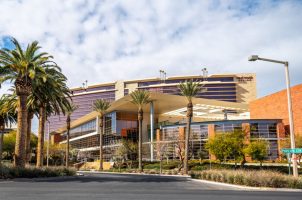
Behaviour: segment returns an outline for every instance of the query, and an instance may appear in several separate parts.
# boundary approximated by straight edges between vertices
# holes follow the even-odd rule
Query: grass
[[[263,187],[284,188],[291,188],[302,189],[302,177],[297,178],[280,173],[280,172],[264,170],[228,170],[222,169],[224,170],[215,170],[193,171],[191,174],[192,178],[207,180],[226,183],[256,187]]]
[[[0,165],[0,179],[4,179],[23,178],[32,178],[49,177],[68,176],[72,176],[76,174],[75,170],[71,168],[69,169],[62,167],[50,167],[46,168],[46,167],[41,168],[31,167],[20,168],[11,166],[2,165],[1,167]]]

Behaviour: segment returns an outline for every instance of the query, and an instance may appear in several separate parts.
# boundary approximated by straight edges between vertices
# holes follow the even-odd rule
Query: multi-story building
[[[86,87],[72,88],[73,95],[72,98],[74,104],[78,106],[78,108],[71,116],[72,121],[84,116],[92,111],[92,105],[96,99],[105,99],[112,102],[123,97],[137,89],[145,90],[167,94],[180,95],[180,91],[178,88],[179,83],[184,81],[193,79],[193,80],[201,82],[206,90],[201,92],[196,96],[199,98],[241,103],[248,103],[251,101],[256,99],[256,75],[251,73],[245,74],[224,74],[210,75],[206,77],[200,76],[183,76],[163,78],[152,78],[136,80],[120,81],[95,85],[93,85]],[[61,115],[59,116],[53,116],[49,117],[50,127],[51,132],[56,130],[66,124],[66,117]]]
[[[197,123],[193,127],[200,124],[215,124],[217,128],[220,120],[245,120],[249,119],[248,103],[256,98],[256,85],[255,74],[226,74],[224,75],[213,75],[205,77],[197,76],[189,76],[162,78],[153,78],[140,80],[122,81],[91,86],[84,88],[73,88],[73,102],[80,107],[73,113],[70,134],[70,141],[71,147],[79,150],[82,155],[95,159],[99,156],[99,139],[98,114],[92,110],[92,105],[96,99],[105,99],[112,102],[105,119],[104,150],[104,158],[108,161],[112,159],[115,151],[123,138],[137,141],[137,108],[130,102],[131,98],[128,94],[136,90],[146,90],[150,91],[152,102],[144,108],[143,135],[143,142],[144,148],[143,157],[146,159],[157,159],[158,149],[154,142],[158,144],[162,142],[161,138],[169,138],[173,145],[179,136],[169,134],[170,126],[175,126],[185,129],[183,124],[185,120],[187,99],[181,95],[178,87],[179,83],[189,80],[201,82],[204,90],[198,93],[196,98],[193,99],[194,107],[194,111],[193,122]],[[65,117],[59,116],[51,116],[50,120],[53,142],[65,143],[66,130],[65,123]],[[202,150],[204,141],[209,138],[198,136],[196,141],[195,151]],[[206,127],[200,131],[197,135],[205,134]],[[237,125],[245,122],[239,121],[235,121]]]

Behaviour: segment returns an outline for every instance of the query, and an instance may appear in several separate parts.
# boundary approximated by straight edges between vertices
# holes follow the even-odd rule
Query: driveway
[[[10,181],[4,181],[0,182],[0,200],[51,200],[55,199],[60,200],[94,200],[98,199],[119,200],[153,200],[162,199],[166,200],[170,199],[177,200],[197,199],[201,200],[233,200],[237,199],[244,200],[250,200],[254,199],[265,200],[284,200],[297,199],[301,200],[302,193],[296,192],[259,191],[245,191],[229,187],[197,182],[185,177],[158,176],[140,175],[116,174],[94,174],[88,173],[83,176],[71,177],[66,177],[38,179],[21,179]]]

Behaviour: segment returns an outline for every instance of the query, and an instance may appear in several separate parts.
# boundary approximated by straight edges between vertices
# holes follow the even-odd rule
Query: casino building
[[[193,158],[198,156],[198,152],[203,151],[205,142],[216,134],[237,130],[245,130],[247,142],[260,138],[267,140],[270,144],[268,159],[277,159],[279,155],[279,138],[284,136],[284,129],[281,119],[259,119],[251,120],[248,103],[256,99],[256,74],[247,74],[224,74],[204,76],[193,76],[165,77],[123,81],[94,85],[73,89],[73,102],[80,107],[71,116],[70,146],[79,150],[80,157],[84,157],[92,159],[98,159],[99,153],[99,127],[97,126],[99,119],[97,113],[91,109],[95,99],[106,99],[112,103],[105,118],[104,151],[104,160],[109,161],[114,160],[115,151],[122,139],[130,139],[136,142],[138,129],[137,116],[137,108],[130,102],[131,98],[128,94],[135,90],[146,90],[150,91],[152,102],[144,107],[143,136],[143,160],[155,160],[159,158],[159,154],[165,147],[166,156],[172,159],[178,159],[177,149],[180,145],[179,142],[184,140],[187,99],[180,95],[179,83],[188,80],[200,81],[206,90],[200,93],[193,99],[194,109],[191,139],[190,144]],[[53,143],[66,143],[66,116],[52,116],[49,118],[51,131],[51,139]]]

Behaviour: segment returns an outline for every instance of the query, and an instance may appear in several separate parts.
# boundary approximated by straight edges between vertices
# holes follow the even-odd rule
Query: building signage
[[[241,82],[249,82],[253,80],[253,76],[240,76],[242,77],[237,77],[238,81]]]
[[[289,148],[286,148],[282,149],[282,152],[285,153],[293,153],[297,154],[298,153],[302,153],[302,148],[297,148],[291,149]]]

